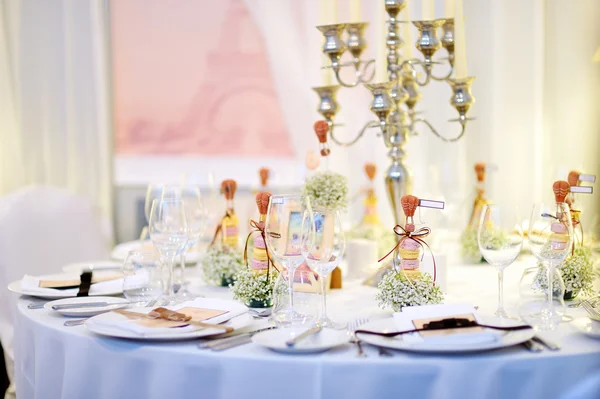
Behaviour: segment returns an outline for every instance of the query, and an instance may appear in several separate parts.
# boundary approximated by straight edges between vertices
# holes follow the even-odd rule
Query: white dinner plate
[[[345,330],[337,330],[325,328],[319,332],[311,335],[300,341],[295,345],[289,348],[285,342],[295,337],[307,330],[309,328],[305,327],[303,328],[289,328],[269,330],[258,333],[252,337],[252,341],[256,344],[278,352],[287,353],[314,353],[323,352],[332,348],[346,344],[349,340],[349,336]]]
[[[122,267],[122,263],[112,260],[107,261],[93,261],[72,263],[62,267],[63,272],[68,272],[81,273],[85,270],[86,271],[103,271],[107,270],[116,271],[120,271]]]
[[[112,326],[107,326],[105,322],[117,320],[123,316],[110,312],[92,317],[85,322],[85,327],[96,334],[119,338],[156,341],[172,341],[185,340],[222,334],[224,330],[212,328],[200,328],[195,330],[185,331],[181,331],[176,328],[167,329],[161,328],[159,332],[148,335],[142,335],[138,333],[121,328]],[[253,319],[251,315],[247,313],[247,308],[239,302],[235,302],[236,305],[243,307],[245,312],[228,320],[224,325],[231,327],[235,330],[245,327],[252,323]],[[141,311],[148,312],[148,308],[134,308],[129,311]],[[232,303],[235,301],[227,301]]]
[[[580,332],[588,336],[595,338],[600,338],[600,322],[592,320],[586,317],[587,318],[581,318],[571,321],[571,325]]]
[[[111,257],[116,260],[121,261],[125,260],[130,251],[142,248],[142,245],[139,240],[132,241],[123,243],[116,245],[111,253]],[[185,253],[185,258],[186,264],[195,264],[199,262],[202,258],[202,253],[193,249]],[[144,248],[151,249],[152,245],[150,241],[146,241],[144,244]]]
[[[23,295],[33,296],[35,297],[49,299],[72,298],[77,297],[78,288],[74,288],[61,290],[57,289],[48,289],[43,291],[31,290],[21,287],[21,280],[10,282],[8,289],[13,292]],[[123,294],[123,279],[119,279],[112,282],[108,282],[92,284],[89,294],[89,296],[111,296]],[[80,273],[72,273],[47,274],[39,277],[51,280],[70,279],[80,278]],[[108,271],[107,271],[104,273],[113,273]]]
[[[84,297],[68,298],[47,302],[44,306],[45,309],[59,313],[65,316],[76,317],[89,317],[93,316],[114,310],[123,308],[128,305],[128,301],[124,298],[112,297],[103,297],[98,296],[94,297]],[[69,309],[55,310],[51,306],[60,305],[88,303],[94,303],[96,302],[107,302],[108,306],[98,307],[85,307]]]
[[[369,334],[357,334],[358,338],[367,343],[377,346],[400,350],[415,352],[444,353],[460,353],[484,351],[508,347],[522,343],[532,338],[535,334],[534,329],[516,330],[515,331],[503,332],[499,340],[493,341],[473,343],[468,344],[429,342],[425,340],[421,342],[407,342],[400,336],[392,338],[383,337]],[[360,327],[360,330],[366,330],[382,332],[394,332],[398,330],[392,317],[387,319],[381,319],[372,321]],[[511,322],[494,317],[490,317],[478,315],[478,318],[482,324],[504,326]],[[522,323],[514,321],[515,326]]]

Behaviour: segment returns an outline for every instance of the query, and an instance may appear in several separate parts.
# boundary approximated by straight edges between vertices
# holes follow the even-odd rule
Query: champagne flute
[[[562,319],[564,312],[564,300],[560,294],[557,298],[554,294],[554,287],[557,283],[553,281],[557,269],[571,251],[573,240],[573,230],[569,207],[565,202],[558,202],[551,204],[538,204],[534,205],[531,215],[528,235],[531,251],[536,258],[544,265],[547,275],[546,283],[547,287],[544,306],[539,308],[531,307],[526,308],[524,318],[538,329],[543,330],[552,330],[556,328]]]
[[[183,251],[186,245],[188,238],[186,218],[185,219],[184,202],[180,199],[163,199],[161,200],[154,200],[152,203],[149,221],[149,235],[152,242],[159,252],[161,256],[161,262],[163,265],[163,272],[167,273],[163,280],[163,299],[173,304],[175,300],[173,289],[173,266],[175,261],[175,257]]]
[[[327,314],[326,298],[327,290],[326,281],[331,272],[338,266],[345,251],[345,241],[341,219],[338,211],[329,209],[317,208],[312,208],[312,217],[305,217],[303,223],[303,231],[310,229],[314,229],[314,238],[307,232],[302,235],[303,239],[301,249],[303,255],[306,259],[306,262],[312,270],[318,274],[321,285],[322,303],[320,315],[317,321],[319,326],[337,329],[344,329],[345,325],[332,321]]]
[[[503,291],[503,279],[504,269],[512,264],[519,255],[523,244],[524,235],[522,229],[520,216],[517,208],[502,208],[497,205],[491,205],[487,204],[482,210],[479,222],[478,233],[478,245],[482,255],[488,263],[496,268],[498,272],[498,305],[495,315],[501,318],[510,318],[504,310]]]
[[[268,253],[286,269],[287,275],[289,300],[287,306],[283,307],[273,315],[273,319],[279,326],[288,326],[301,324],[307,321],[308,317],[295,311],[293,302],[294,278],[296,269],[303,263],[304,259],[301,249],[302,242],[306,240],[306,247],[310,246],[312,236],[314,241],[314,229],[302,229],[304,219],[312,215],[306,211],[306,206],[299,195],[275,195],[270,198],[265,225],[265,234]],[[303,233],[309,235],[309,237],[303,237]]]

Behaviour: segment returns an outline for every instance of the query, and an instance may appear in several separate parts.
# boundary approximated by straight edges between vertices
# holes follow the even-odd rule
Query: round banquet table
[[[365,344],[366,358],[356,358],[356,347],[350,344],[316,355],[288,355],[276,353],[252,343],[220,352],[198,349],[194,341],[166,343],[132,341],[94,335],[83,326],[63,327],[64,318],[45,310],[30,310],[26,307],[32,298],[19,299],[15,333],[15,369],[17,392],[19,399],[98,398],[137,398],[152,399],[175,398],[286,398],[290,399],[341,398],[600,398],[600,341],[580,334],[567,323],[542,336],[561,344],[561,351],[533,353],[520,346],[481,353],[448,355],[423,354],[394,351],[392,357],[379,356],[377,348]],[[446,303],[467,301],[479,306],[480,312],[493,313],[496,305],[496,271],[488,265],[463,265],[449,261]],[[387,315],[378,308],[374,298],[377,289],[346,281],[344,289],[332,291],[328,298],[330,316],[339,320],[350,320],[357,317],[377,318]],[[509,313],[516,314],[518,281],[525,267],[533,265],[533,259],[523,256],[505,272],[505,300]],[[203,292],[208,296],[231,298],[227,289],[206,287]],[[568,309],[573,318],[586,316],[583,309]]]

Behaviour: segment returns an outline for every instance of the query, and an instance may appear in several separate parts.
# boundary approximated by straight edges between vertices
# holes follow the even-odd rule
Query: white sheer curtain
[[[0,32],[0,131],[0,195],[22,186],[36,183],[68,188],[73,192],[87,196],[98,210],[109,233],[112,213],[112,134],[110,126],[107,32],[105,0],[58,0],[46,1],[24,0],[7,0],[0,4],[1,27]]]
[[[599,174],[600,118],[595,110],[600,102],[600,67],[592,62],[592,57],[599,44],[600,30],[593,17],[600,14],[600,2],[593,0],[578,0],[567,4],[557,0],[536,0],[524,2],[519,0],[464,0],[469,74],[477,77],[472,89],[476,100],[468,115],[477,119],[469,123],[466,137],[458,143],[443,143],[420,126],[420,136],[409,140],[407,161],[414,174],[414,195],[445,198],[450,204],[448,211],[456,211],[456,222],[461,223],[460,209],[466,207],[475,179],[472,165],[479,161],[497,164],[498,172],[488,174],[488,195],[498,202],[520,206],[525,218],[532,202],[551,198],[551,184],[554,179],[565,178],[570,168]],[[310,87],[319,85],[320,46],[323,39],[314,27],[319,24],[319,0],[292,1],[246,0],[266,39],[279,94],[282,99],[290,131],[302,157],[307,148],[317,147],[311,124],[320,117],[316,112],[317,98]],[[357,190],[365,181],[362,167],[365,162],[374,161],[379,165],[377,188],[381,196],[385,195],[381,177],[389,163],[381,139],[371,134],[349,150],[334,145],[330,167],[351,177],[351,190]],[[456,111],[449,106],[451,91],[446,83],[435,83],[422,89],[424,96],[418,107],[443,135],[454,136],[459,128],[446,120],[456,117]],[[371,115],[368,109],[370,96],[366,88],[340,89],[338,97],[341,109],[336,120],[346,125],[338,131],[338,135],[349,139]],[[373,57],[377,39],[375,33],[381,21],[375,20],[375,2],[362,0],[362,19],[371,23],[366,33],[369,46],[364,57]],[[349,0],[338,0],[338,22],[349,20]],[[599,201],[582,197],[590,217],[600,211]],[[412,19],[421,19],[421,2],[410,0]],[[391,217],[387,201],[382,198],[380,208],[384,221]],[[436,17],[444,17],[444,1],[436,0]]]

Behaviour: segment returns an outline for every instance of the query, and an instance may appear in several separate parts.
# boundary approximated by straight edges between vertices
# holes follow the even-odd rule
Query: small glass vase
[[[252,298],[245,301],[245,305],[250,308],[269,308],[273,306],[273,299],[271,298],[265,301],[263,300],[256,300]]]
[[[224,287],[228,287],[234,283],[233,277],[229,276],[229,277],[223,275],[221,279],[221,286]]]

